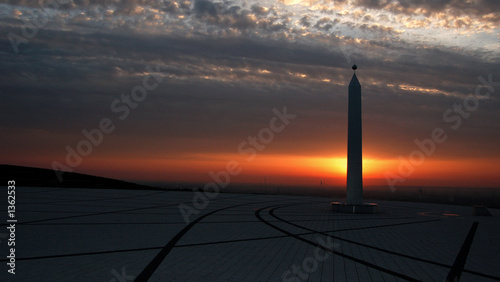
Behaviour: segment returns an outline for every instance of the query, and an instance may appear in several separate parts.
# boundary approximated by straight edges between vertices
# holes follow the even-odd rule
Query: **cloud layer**
[[[350,67],[355,60],[359,68],[358,76],[363,87],[364,127],[367,153],[375,158],[392,159],[414,150],[413,140],[428,138],[435,127],[445,128],[451,137],[435,158],[499,158],[500,153],[494,140],[499,140],[498,89],[488,98],[482,99],[457,130],[451,129],[455,122],[445,122],[443,114],[475,93],[479,76],[499,81],[498,39],[499,1],[287,1],[267,1],[251,2],[198,0],[194,1],[60,1],[60,6],[49,6],[53,1],[11,1],[1,5],[0,26],[1,92],[0,117],[5,121],[0,129],[11,137],[2,140],[2,152],[9,162],[39,154],[46,159],[64,159],[64,147],[81,139],[81,130],[94,128],[103,117],[115,117],[109,106],[123,93],[129,93],[146,75],[145,66],[159,67],[164,82],[141,103],[94,154],[103,158],[130,156],[145,158],[188,158],[193,155],[210,153],[235,154],[237,145],[267,124],[274,108],[286,107],[299,117],[264,154],[319,156],[333,156],[345,154],[347,94],[347,85],[352,74]],[[18,53],[14,52],[12,41],[17,44]]]

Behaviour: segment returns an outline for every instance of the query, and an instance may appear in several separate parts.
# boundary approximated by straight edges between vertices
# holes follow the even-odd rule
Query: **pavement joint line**
[[[18,225],[34,223],[47,221],[64,219],[75,218],[100,215],[109,214],[119,213],[129,211],[133,211],[151,209],[166,207],[171,206],[177,206],[180,204],[178,203],[173,203],[175,204],[170,204],[153,206],[136,208],[121,210],[108,211],[104,212],[91,213],[83,215],[68,216],[62,217],[43,219],[29,221],[23,222],[19,222]],[[184,202],[184,204],[187,204],[192,203],[192,199],[191,201]],[[244,195],[240,196],[233,196],[236,197],[240,197],[247,196],[249,195]],[[0,226],[6,226],[9,224],[0,224]],[[224,198],[222,199],[226,199],[228,198]]]
[[[316,230],[308,229],[312,231],[300,233],[296,230],[290,235],[271,236],[265,237],[240,239],[220,241],[178,245],[174,244],[173,248],[181,248],[200,247],[217,244],[234,243],[249,241],[255,241],[257,242],[252,244],[260,244],[259,240],[286,239],[281,241],[289,242],[291,238],[298,239],[294,236],[301,236],[305,239],[312,239],[312,235],[316,234],[331,233],[325,235],[345,241],[349,244],[354,244],[369,248],[377,248],[377,247],[365,245],[365,244],[342,238],[347,236],[343,233],[338,235],[343,237],[334,236],[329,234],[337,232],[387,227],[410,224],[414,224],[445,220],[436,218],[426,220],[403,223],[391,223],[397,220],[410,219],[418,220],[423,218],[415,216],[413,217],[397,217],[392,218],[388,217],[382,218],[378,218],[374,217],[370,218],[354,218],[352,217],[338,218],[330,213],[324,213],[328,208],[323,208],[305,207],[303,213],[295,212],[291,209],[284,209],[278,213],[282,218],[289,219],[285,223],[299,223],[295,225],[300,228],[308,230],[307,227],[313,228]],[[79,213],[75,217],[83,217],[96,215],[94,211],[105,210],[104,214],[128,215],[133,214],[141,215],[156,214],[172,215],[178,213],[157,213],[139,212],[142,210],[152,209],[156,208],[167,211],[172,210],[175,205],[179,204],[181,200],[186,200],[186,197],[173,197],[172,199],[168,199],[169,204],[176,200],[176,203],[171,205],[151,206],[146,206],[148,203],[153,204],[160,204],[160,202],[156,203],[146,202],[147,198],[127,201],[120,201],[121,198],[103,198],[91,200],[83,200],[71,201],[71,199],[66,199],[72,202],[80,202],[80,205],[76,204],[71,206],[81,207],[82,211],[87,206],[97,207],[93,212],[85,212],[43,211],[44,212],[50,212],[54,214],[48,216],[58,216]],[[142,247],[138,248],[113,250],[95,251],[92,252],[54,255],[45,255],[34,257],[17,258],[19,260],[54,259],[65,257],[72,257],[98,255],[102,255],[107,258],[107,254],[131,252],[144,252],[149,255],[149,251],[154,251],[165,248],[164,246]],[[142,224],[153,224],[157,225],[164,224],[181,224],[185,225],[185,222],[125,222],[127,223],[119,222],[104,223],[102,222],[84,222],[80,223],[76,222],[72,223],[58,222],[47,222],[47,221],[60,219],[61,218],[45,219],[18,223],[21,224],[26,224],[26,226],[77,225],[103,225],[107,224],[122,225],[133,224],[131,225]],[[209,213],[216,212],[216,208],[224,209],[228,204],[239,203],[250,200],[257,200],[260,195],[240,195],[234,197],[248,197],[239,201],[236,199],[233,200],[230,194],[226,194],[224,198],[220,197],[210,207],[205,209],[199,216],[208,216],[207,212]],[[350,224],[351,228],[326,231],[320,231],[326,226],[315,224],[313,223],[322,221],[314,218],[319,212],[323,213],[321,215],[324,220],[340,222],[344,221],[348,222],[353,221],[358,221]],[[263,222],[260,220],[247,220],[235,221],[237,220],[226,221],[225,216],[236,216],[236,214],[226,214],[229,212],[220,212],[222,213],[212,215],[212,218],[217,217],[219,221],[211,221],[201,220],[196,227],[197,227],[201,224],[221,224],[222,226],[226,223],[256,223]],[[455,260],[453,266],[441,263],[409,256],[404,254],[399,254],[395,252],[392,252],[394,255],[406,257],[410,259],[419,260],[424,263],[435,264],[437,267],[428,266],[433,269],[439,269],[438,267],[446,267],[451,272],[450,268],[454,268],[466,243],[465,242]],[[309,206],[323,203],[320,201],[309,201],[305,204],[303,200],[302,203],[286,204],[272,209],[268,207],[267,211],[270,215],[279,209],[295,205],[307,205]],[[464,269],[465,261],[461,268],[463,272],[488,278],[495,280],[500,281],[500,277],[497,277],[486,274]],[[420,208],[411,206],[409,207],[391,203],[387,206],[398,207],[396,210],[400,210],[404,209],[408,210],[431,210],[426,206]],[[82,202],[94,201],[98,199],[100,203],[110,204],[113,206],[106,206],[108,210],[97,208],[100,206],[92,205],[86,205]],[[32,207],[36,207],[35,205],[41,204],[54,207],[57,209],[62,206],[58,204],[42,203],[22,203],[25,205]],[[51,189],[53,190],[50,194],[57,196],[58,191],[64,191],[60,193],[64,196],[69,195],[65,192],[71,190],[64,188]],[[269,201],[267,202],[289,203],[298,201],[299,200],[286,198],[284,199],[279,198],[273,201]],[[131,212],[127,209],[126,211],[111,211],[108,209],[124,208],[124,204],[129,204],[131,209],[134,210],[139,209],[135,212]],[[262,202],[247,203],[247,202],[240,205],[249,205],[252,210],[251,212],[260,207],[254,207]],[[160,191],[162,192],[145,195],[137,195],[130,197],[121,197],[124,198],[130,198],[149,197],[153,194],[165,193],[167,191]],[[273,220],[269,217],[263,217],[270,220],[265,220],[269,223],[275,223],[284,222],[284,220]],[[390,223],[390,224],[371,226],[364,226],[362,225],[370,224]],[[389,250],[394,248],[389,247],[386,250],[379,248],[381,252],[387,252],[391,253]],[[245,214],[239,214],[237,218],[243,216],[255,216],[255,214],[251,215]],[[361,260],[366,259],[355,255],[349,254]],[[235,237],[233,236],[226,236],[226,238],[219,238],[222,239],[230,239]],[[30,212],[37,212],[35,211],[24,210],[28,216]],[[235,210],[247,211],[247,209],[235,208]],[[405,271],[395,270],[401,273],[408,275]],[[271,232],[266,232],[262,235],[275,234]],[[454,258],[453,251],[450,255],[450,260]],[[392,268],[392,267],[385,265],[381,265],[381,267]],[[273,244],[276,242],[270,241],[265,244]],[[278,226],[285,226],[285,229],[292,229],[290,228],[286,228],[286,225],[275,225]],[[132,247],[128,245],[122,245],[125,247]],[[38,194],[38,191],[30,194]],[[298,242],[303,240],[291,240]],[[6,261],[6,259],[0,259],[0,261]],[[248,198],[251,196],[255,196],[255,198]],[[360,242],[365,241],[358,238]],[[310,216],[312,220],[307,220]],[[102,214],[98,211],[97,215]],[[306,222],[311,222],[311,224],[304,223]],[[175,236],[176,231],[172,232]],[[150,253],[154,256],[155,252]],[[294,218],[302,218],[303,218],[294,220]],[[363,227],[354,227],[360,225]],[[171,267],[171,265],[167,265],[166,267]],[[363,233],[355,233],[356,234],[365,234]],[[263,211],[261,215],[265,215]],[[413,231],[413,228],[408,229]],[[391,213],[387,213],[386,216],[390,214]],[[212,240],[217,238],[213,237]],[[339,256],[335,255],[334,258]],[[370,259],[369,262],[373,263]],[[34,197],[28,197],[31,199]],[[302,224],[306,226],[298,225]],[[344,227],[348,227],[346,224]],[[471,227],[470,233],[473,227]],[[200,239],[192,241],[198,241]],[[144,262],[146,265],[147,261]]]
[[[260,212],[268,208],[275,208],[268,211],[270,215],[273,210],[277,208],[276,206],[268,206],[270,207],[263,208],[255,212],[256,217],[260,220],[265,224],[286,234],[290,235],[296,239],[300,240],[304,242],[323,249],[323,250],[328,251],[335,255],[341,256],[347,259],[381,271],[409,281],[419,281],[419,280],[397,272],[379,266],[371,263],[343,253],[325,247],[319,244],[309,240],[303,238],[283,229],[268,222],[260,216]],[[278,207],[284,207],[283,205]],[[291,204],[287,206],[292,206]],[[284,220],[285,224],[287,222]]]
[[[295,224],[291,222],[287,222],[289,224],[309,231],[328,236],[330,236],[335,239],[341,240],[346,242],[359,245],[364,247],[373,249],[395,255],[415,260],[435,265],[446,268],[450,268],[452,266],[441,263],[433,261],[412,256],[380,248],[366,244],[357,242],[351,240],[336,236],[327,234],[326,233],[336,232],[336,230],[329,231],[323,232],[313,230],[306,227]],[[465,269],[462,271],[467,273],[495,280],[500,281],[500,277],[498,277],[491,275],[482,273],[475,271]],[[284,220],[274,214],[274,211],[281,207],[277,207],[272,209],[270,213],[275,219]],[[435,219],[433,220],[423,221],[419,223],[422,223],[437,221],[441,221],[441,219]],[[355,230],[353,229],[346,229],[349,230]],[[388,225],[384,227],[389,227]],[[357,229],[362,229],[361,227]]]
[[[170,252],[174,248],[176,244],[190,229],[200,221],[209,216],[220,211],[221,211],[241,206],[255,204],[261,204],[267,202],[275,202],[290,201],[281,199],[282,200],[274,200],[259,202],[244,203],[236,205],[230,206],[215,210],[200,216],[186,226],[169,241],[153,259],[142,271],[136,278],[134,281],[147,281],[152,275]],[[297,199],[294,200],[297,201]]]
[[[464,268],[467,258],[470,249],[479,223],[478,222],[474,222],[471,227],[467,236],[455,260],[455,261],[448,274],[445,281],[448,282],[455,281],[459,281],[461,275],[464,270]]]

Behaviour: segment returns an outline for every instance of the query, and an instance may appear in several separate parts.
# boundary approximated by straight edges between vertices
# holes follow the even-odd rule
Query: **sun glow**
[[[345,158],[334,158],[330,160],[332,164],[331,165],[335,172],[343,176],[346,176],[347,174],[347,159]]]
[[[304,158],[306,159],[299,162],[305,164],[309,171],[313,174],[328,175],[328,174],[333,175],[332,174],[338,177],[346,177],[347,173],[347,158],[338,157],[322,158],[312,157],[314,158]],[[370,178],[373,177],[377,177],[381,178],[386,170],[391,169],[397,164],[397,160],[390,160],[371,158],[363,158],[363,175]]]

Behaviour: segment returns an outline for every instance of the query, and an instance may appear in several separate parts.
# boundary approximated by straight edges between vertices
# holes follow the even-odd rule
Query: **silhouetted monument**
[[[362,110],[361,87],[355,72],[358,67],[354,64],[352,67],[354,73],[349,84],[348,91],[348,132],[347,165],[347,177],[346,194],[347,196],[346,203],[332,202],[332,206],[334,211],[350,213],[375,213],[377,205],[372,203],[368,204],[363,204],[363,190],[362,167]]]
[[[363,205],[363,193],[362,170],[362,123],[361,86],[354,71],[349,85],[348,98],[348,137],[347,160],[347,205]],[[354,64],[352,68],[355,71],[358,67]]]

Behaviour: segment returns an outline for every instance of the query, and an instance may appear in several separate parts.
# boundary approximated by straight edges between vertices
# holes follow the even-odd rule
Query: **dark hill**
[[[70,172],[65,172],[62,175],[62,181],[59,180],[55,171],[54,170],[38,168],[10,165],[0,165],[0,182],[2,186],[7,185],[7,181],[11,180],[15,180],[17,186],[40,187],[57,187],[80,188],[96,188],[119,189],[146,189],[151,190],[157,188],[124,181],[101,177]]]

